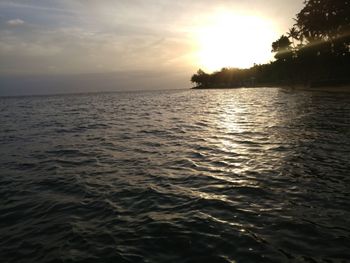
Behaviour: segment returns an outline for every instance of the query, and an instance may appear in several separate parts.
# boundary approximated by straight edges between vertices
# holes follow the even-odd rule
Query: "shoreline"
[[[209,90],[230,89],[252,88],[277,88],[293,90],[304,91],[314,91],[335,92],[350,92],[350,84],[348,85],[337,86],[333,86],[313,87],[300,85],[296,86],[276,85],[267,85],[251,86],[231,87],[193,87],[190,89],[197,90]]]

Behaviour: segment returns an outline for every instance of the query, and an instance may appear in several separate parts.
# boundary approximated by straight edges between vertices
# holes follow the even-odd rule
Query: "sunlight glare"
[[[225,12],[220,12],[213,16],[196,30],[196,39],[198,47],[197,62],[202,69],[210,71],[219,70],[223,67],[230,67],[247,68],[253,66],[254,63],[265,63],[272,59],[271,50],[271,44],[273,40],[278,34],[270,22],[263,18],[256,16],[239,15]]]

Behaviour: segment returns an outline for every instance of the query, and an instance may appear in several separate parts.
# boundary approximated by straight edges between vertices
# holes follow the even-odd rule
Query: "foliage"
[[[276,52],[275,58],[278,59],[286,60],[290,56],[291,50],[291,45],[292,43],[287,36],[282,35],[278,40],[272,43],[272,52]]]

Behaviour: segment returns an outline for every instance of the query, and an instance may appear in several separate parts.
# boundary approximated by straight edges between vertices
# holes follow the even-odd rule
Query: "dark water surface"
[[[144,92],[8,98],[0,98],[0,262],[266,262],[350,262],[350,94],[291,91],[271,88],[229,90]]]

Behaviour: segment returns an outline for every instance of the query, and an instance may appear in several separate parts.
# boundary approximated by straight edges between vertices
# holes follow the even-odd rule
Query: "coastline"
[[[349,85],[333,86],[326,86],[314,87],[302,85],[264,85],[250,86],[230,87],[193,87],[190,89],[197,90],[210,90],[227,89],[231,89],[252,88],[279,88],[292,90],[301,91],[313,91],[334,92],[349,92],[350,94],[350,83]]]
[[[288,88],[292,90],[312,91],[316,91],[331,92],[350,92],[350,83],[349,85],[333,86],[322,86],[318,87],[302,86],[297,86],[291,87],[293,86],[287,87],[282,87],[284,88]]]

